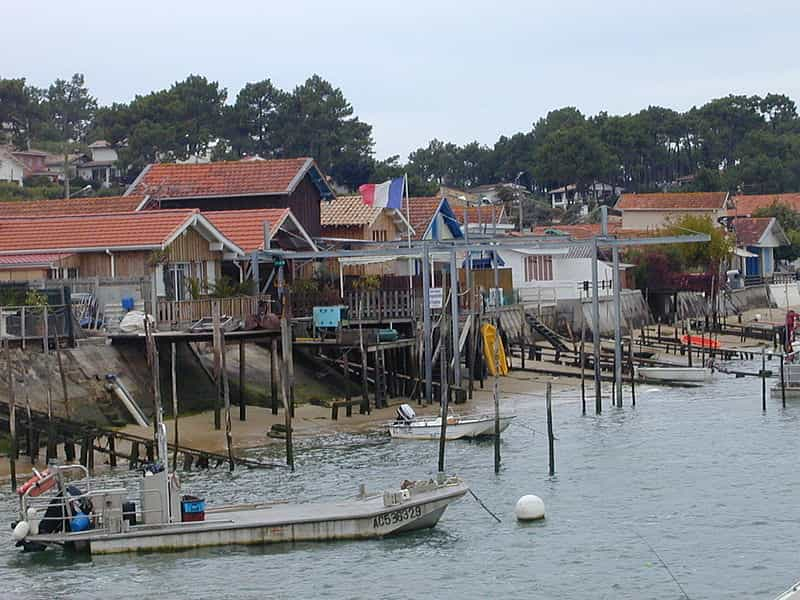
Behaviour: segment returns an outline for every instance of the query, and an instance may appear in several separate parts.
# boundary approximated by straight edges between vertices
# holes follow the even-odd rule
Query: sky
[[[101,104],[130,100],[136,95],[164,88],[194,72],[227,87],[230,102],[245,83],[268,78],[289,91],[315,72],[341,89],[358,116],[373,126],[376,157],[402,156],[436,138],[461,144],[475,140],[491,146],[500,136],[527,130],[550,110],[573,105],[588,115],[603,111],[620,115],[658,104],[681,111],[728,94],[785,93],[800,103],[800,60],[797,49],[800,15],[800,1],[634,0],[481,0],[372,1],[176,0],[110,2],[106,0],[45,0],[39,3],[10,2],[3,7],[0,28],[0,77],[24,77],[33,85],[44,87],[75,72],[84,73],[91,92]]]

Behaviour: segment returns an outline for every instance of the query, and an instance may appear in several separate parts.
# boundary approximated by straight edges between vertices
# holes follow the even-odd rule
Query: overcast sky
[[[800,28],[800,0],[723,1],[711,0],[493,0],[404,0],[399,2],[348,0],[220,0],[46,1],[41,3],[7,2],[0,12],[0,77],[26,77],[33,85],[46,86],[54,79],[82,71],[92,92],[103,105],[166,87],[194,72],[226,86],[231,100],[244,83],[267,78],[289,90],[315,72],[341,88],[359,117],[373,125],[377,157],[407,153],[435,138],[462,143],[476,139],[491,146],[500,135],[529,130],[532,123],[552,109],[572,104],[588,114],[634,112],[653,103],[682,110],[728,93],[759,94],[783,92],[800,102],[800,58],[797,51]]]

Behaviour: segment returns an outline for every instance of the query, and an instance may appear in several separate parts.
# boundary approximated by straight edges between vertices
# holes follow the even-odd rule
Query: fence
[[[264,302],[268,304],[271,302],[271,296],[262,294],[255,296],[243,296],[227,298],[214,298],[210,297],[193,300],[175,301],[159,300],[156,316],[157,323],[184,324],[198,321],[203,318],[212,316],[212,306],[215,301],[219,301],[221,314],[240,319],[246,319],[248,316],[258,314],[259,303]]]
[[[46,307],[28,306],[8,306],[0,307],[0,338],[6,337],[12,340],[19,340],[23,347],[28,343],[34,340],[46,340],[54,336],[68,338],[69,345],[73,345],[73,322],[71,318],[71,308],[67,305],[54,305]]]
[[[345,303],[349,309],[349,317],[351,321],[377,321],[381,322],[404,319],[414,319],[414,297],[408,289],[400,290],[381,290],[349,293],[345,295]]]

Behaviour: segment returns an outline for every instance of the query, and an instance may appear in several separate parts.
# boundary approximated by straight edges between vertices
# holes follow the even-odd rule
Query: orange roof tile
[[[622,194],[616,204],[615,208],[623,210],[716,210],[724,208],[728,196],[727,192],[678,192],[674,193],[652,193],[642,194],[626,193]]]
[[[286,217],[291,213],[290,208],[280,209],[250,209],[244,210],[210,211],[202,214],[205,218],[226,237],[246,252],[250,252],[264,248],[264,236],[263,225],[265,221],[269,223],[271,236],[275,235]]]
[[[493,210],[491,205],[471,206],[466,208],[460,205],[452,207],[455,216],[461,225],[463,225],[466,211],[470,225],[481,223],[493,223],[493,212],[495,219],[498,224],[507,223],[507,218],[505,212],[505,206],[499,205]]]
[[[197,164],[160,163],[148,165],[125,194],[147,194],[159,199],[221,197],[259,195],[283,195],[291,193],[309,169],[316,166],[312,158],[293,158],[287,159],[249,161],[226,161]]]
[[[770,207],[774,204],[784,205],[796,211],[800,211],[800,193],[786,193],[784,194],[750,195],[739,195],[734,198],[735,208],[732,213],[736,215],[748,216],[761,209]]]
[[[183,209],[65,217],[27,218],[0,218],[0,254],[17,254],[23,252],[54,252],[88,250],[153,248],[160,247],[190,219],[200,211],[191,209]]]
[[[74,216],[92,214],[119,213],[135,212],[144,199],[140,196],[115,196],[110,197],[75,198],[67,199],[10,201],[0,202],[0,218],[11,217],[38,217],[61,216]]]
[[[49,267],[49,266],[73,255],[69,253],[49,253],[47,254],[24,254],[0,255],[0,267],[9,268],[21,268],[37,266]]]
[[[331,201],[321,205],[321,227],[361,226],[370,225],[380,213],[383,209],[370,206],[363,203],[361,195],[352,195],[348,196],[339,196]]]
[[[442,201],[441,197],[409,197],[410,205],[410,210],[407,208],[408,204],[405,198],[403,200],[403,213],[408,216],[411,225],[415,232],[414,239],[420,240],[426,232],[434,216]]]
[[[741,246],[753,246],[757,245],[768,228],[771,226],[775,219],[771,217],[748,218],[742,217],[737,217],[734,222],[734,226],[737,244]]]

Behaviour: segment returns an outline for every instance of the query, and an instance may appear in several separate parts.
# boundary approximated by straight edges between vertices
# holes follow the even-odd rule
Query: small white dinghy
[[[668,383],[673,385],[698,386],[711,382],[713,378],[713,369],[708,367],[684,367],[676,366],[674,367],[638,367],[636,370],[638,380],[654,383]]]
[[[774,600],[800,600],[800,582],[796,582],[791,588],[780,595]]]
[[[435,440],[440,439],[442,422],[440,417],[417,417],[412,407],[407,404],[402,404],[397,411],[397,419],[386,426],[392,438],[402,439]],[[495,420],[493,415],[474,415],[462,416],[450,415],[448,417],[445,440],[491,436],[495,435]],[[515,415],[500,415],[500,433],[509,427]]]

